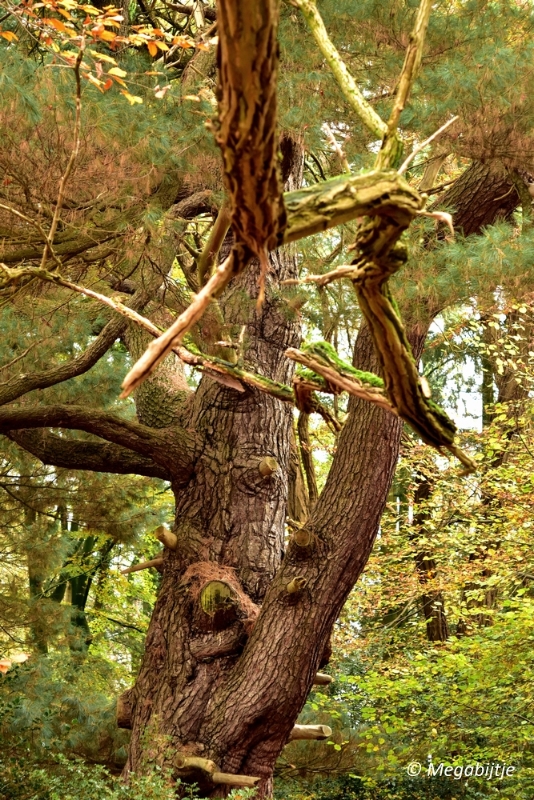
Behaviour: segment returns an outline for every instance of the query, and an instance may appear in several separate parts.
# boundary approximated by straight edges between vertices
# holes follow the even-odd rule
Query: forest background
[[[314,687],[298,722],[331,726],[327,740],[286,745],[275,766],[275,796],[289,800],[329,800],[333,798],[531,798],[534,794],[532,656],[534,625],[532,532],[534,325],[532,192],[534,169],[532,84],[534,8],[531,2],[437,2],[432,11],[420,70],[399,127],[408,154],[453,117],[459,119],[418,152],[405,173],[410,185],[429,196],[427,208],[453,213],[454,236],[444,221],[419,216],[405,235],[411,259],[390,282],[406,326],[425,340],[420,366],[435,399],[459,423],[462,445],[477,462],[477,473],[462,477],[456,464],[423,443],[407,425],[402,432],[399,457],[372,555],[333,628],[328,671],[334,683]],[[162,525],[174,528],[174,499],[166,472],[140,453],[96,449],[101,430],[66,415],[68,407],[98,409],[111,441],[126,449],[112,429],[111,413],[135,421],[136,406],[119,398],[121,380],[151,338],[131,324],[126,330],[112,309],[65,286],[21,280],[1,290],[0,400],[0,646],[0,797],[13,798],[174,797],[163,766],[124,785],[116,780],[126,761],[129,733],[115,724],[117,697],[130,688],[142,664],[146,635],[162,580],[159,568],[122,574],[130,566],[158,557],[161,547],[153,532]],[[86,25],[86,68],[81,70],[81,142],[66,182],[55,247],[65,278],[143,313],[163,329],[202,285],[202,257],[225,208],[220,158],[213,134],[216,100],[217,7],[211,3],[131,2],[118,9],[59,1],[33,4],[0,4],[0,261],[10,269],[29,264],[42,250],[38,228],[48,229],[75,144],[76,92],[73,63],[64,57],[77,25]],[[363,174],[372,167],[380,141],[363,126],[296,3],[280,6],[279,126],[307,187],[346,173]],[[324,286],[304,282],[347,263],[359,221],[353,220],[290,246],[302,283],[267,285],[289,324],[301,327],[305,341],[327,341],[350,363],[363,318],[351,287],[343,280]],[[372,108],[387,119],[418,6],[415,2],[322,1],[318,6],[328,33]],[[324,487],[348,413],[346,394],[321,395],[322,414],[302,407],[294,415],[286,535],[305,523]],[[165,372],[152,393],[136,390],[143,423],[164,430],[179,395],[199,386],[198,362],[171,379]],[[194,355],[209,340],[212,367],[218,359],[242,369],[242,329],[212,314],[186,344]],[[424,778],[429,759],[436,764],[506,763],[516,768],[507,780]],[[411,761],[423,764],[421,777],[406,775]],[[41,376],[65,367],[64,375],[46,383]],[[68,365],[92,358],[74,377]]]

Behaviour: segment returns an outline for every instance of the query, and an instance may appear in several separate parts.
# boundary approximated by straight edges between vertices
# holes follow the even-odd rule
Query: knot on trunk
[[[189,566],[182,579],[182,584],[189,587],[189,594],[194,602],[193,611],[193,626],[202,633],[223,631],[239,623],[248,637],[260,610],[244,591],[233,568],[221,566],[213,562],[198,562]]]

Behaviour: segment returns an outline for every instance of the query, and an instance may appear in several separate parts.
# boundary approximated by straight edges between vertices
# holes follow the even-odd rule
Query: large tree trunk
[[[283,558],[293,417],[291,407],[268,395],[252,392],[241,394],[204,378],[195,400],[190,419],[203,441],[191,484],[177,492],[177,550],[165,552],[162,584],[147,637],[145,654],[136,685],[121,701],[121,724],[133,727],[127,769],[138,771],[152,760],[202,784],[202,773],[180,769],[180,753],[212,759],[223,772],[261,777],[259,797],[271,796],[273,768],[307,696],[329,640],[332,625],[369,557],[397,459],[401,428],[399,418],[363,401],[352,398],[349,418],[341,434],[336,456],[326,486],[305,528],[311,533],[308,547],[291,540]],[[255,366],[277,380],[287,380],[291,367],[282,352],[298,338],[297,324],[289,322],[276,303],[268,299],[260,316],[254,316],[248,329]],[[364,327],[357,340],[356,363],[360,369],[378,370],[368,329]],[[284,277],[295,271],[292,255],[279,252],[271,262],[276,277]],[[259,465],[269,456],[278,466],[271,474],[263,475]],[[242,285],[230,291],[225,304],[228,310],[239,292],[244,307]],[[306,579],[299,591],[287,591],[294,578]],[[202,790],[216,796],[218,790],[206,780]],[[416,348],[419,353],[425,335],[417,336]]]
[[[474,161],[445,193],[431,207],[452,209],[455,227],[467,235],[479,233],[482,227],[490,225],[499,220],[509,219],[519,203],[519,196],[513,181],[499,162],[486,162]]]

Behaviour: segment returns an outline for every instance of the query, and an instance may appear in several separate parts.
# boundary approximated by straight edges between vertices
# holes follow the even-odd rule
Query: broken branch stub
[[[334,679],[331,675],[324,673],[317,672],[315,676],[313,683],[315,685],[328,685],[332,683]]]
[[[263,477],[269,477],[276,472],[279,468],[278,463],[274,457],[266,456],[260,463],[258,468],[260,473]]]
[[[325,740],[331,737],[332,733],[332,729],[326,725],[295,725],[290,735],[290,741],[297,740]]]
[[[215,772],[211,776],[213,783],[222,785],[244,787],[254,788],[258,784],[261,779],[260,777],[256,777],[241,775],[237,775],[219,772]]]
[[[286,586],[286,590],[288,594],[293,594],[297,593],[301,591],[306,587],[308,583],[308,579],[304,577],[300,576],[291,580]]]
[[[155,537],[167,548],[171,550],[175,550],[178,543],[178,539],[175,533],[171,532],[169,529],[162,525],[161,524],[154,532]]]
[[[159,556],[154,559],[131,566],[121,571],[121,574],[124,575],[130,574],[139,571],[153,567],[157,568],[163,565],[164,560],[162,556]]]
[[[217,766],[213,760],[197,756],[191,756],[179,753],[175,757],[175,766],[178,777],[185,779],[189,782],[194,781],[207,788],[214,784],[253,788],[260,781],[259,777],[232,774],[220,772]]]
[[[310,547],[314,543],[314,539],[313,535],[310,531],[305,528],[297,528],[292,535],[292,539],[298,547],[303,548]]]
[[[202,757],[185,755],[178,753],[175,758],[175,765],[177,769],[184,772],[195,773],[197,772],[206,773],[211,776],[216,772],[217,767],[214,761]]]

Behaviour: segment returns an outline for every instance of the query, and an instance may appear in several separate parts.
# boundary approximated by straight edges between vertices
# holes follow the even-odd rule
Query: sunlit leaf
[[[143,102],[142,98],[138,96],[135,96],[124,90],[121,90],[121,94],[123,94],[131,105],[140,104],[144,103]]]
[[[4,38],[10,42],[17,41],[18,39],[17,35],[11,31],[0,31],[0,36]]]
[[[86,51],[97,59],[113,64],[116,64],[116,59],[106,54],[100,53],[94,50],[89,49]]]

